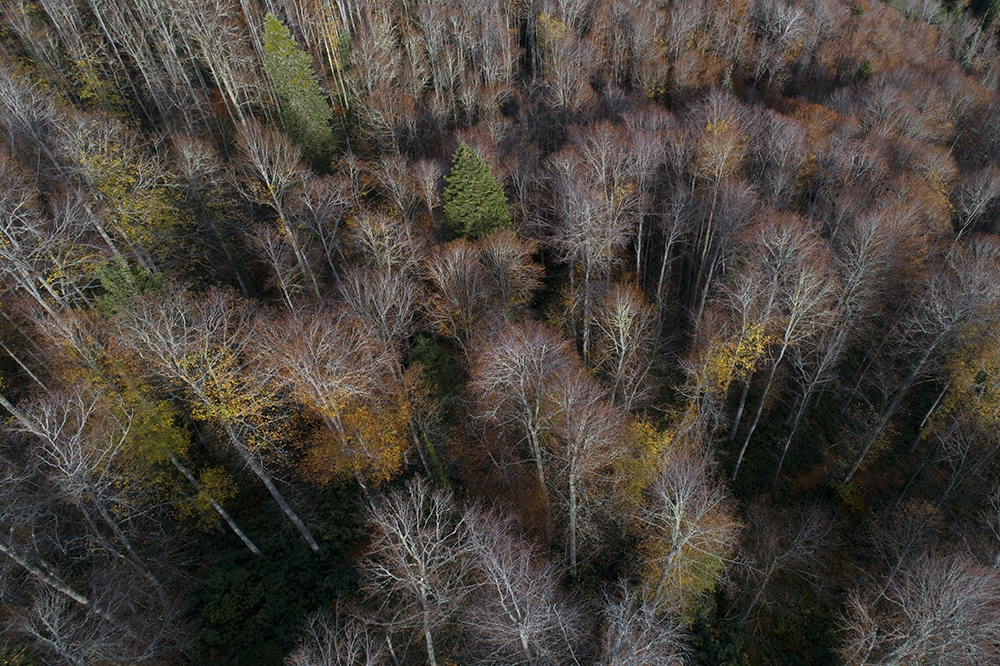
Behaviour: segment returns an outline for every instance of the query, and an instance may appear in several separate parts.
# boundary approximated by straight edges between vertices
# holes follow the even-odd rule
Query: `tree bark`
[[[773,382],[778,366],[781,362],[788,347],[788,344],[783,345],[779,354],[772,366],[754,418],[742,445],[732,477],[732,481],[736,479],[740,467],[750,440],[758,424]]]
[[[743,386],[740,399],[737,410],[732,422],[729,435],[729,441],[734,441],[745,405],[749,388],[753,375],[753,371],[751,370],[743,381]]]
[[[261,555],[260,551],[244,532],[239,527],[224,508],[213,498],[209,498],[211,505],[220,515],[254,555]],[[171,452],[168,456],[172,463],[192,484],[196,490],[200,490],[200,484],[190,471],[184,466],[180,462]]]
[[[247,466],[263,483],[288,519],[293,523],[313,552],[318,552],[319,547],[308,528],[285,500],[263,468],[254,460],[237,436],[231,425],[225,424],[225,429],[228,437],[236,450]]]

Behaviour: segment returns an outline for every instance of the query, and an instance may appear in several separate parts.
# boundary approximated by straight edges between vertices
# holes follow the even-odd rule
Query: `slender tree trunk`
[[[740,626],[745,625],[763,594],[767,587],[776,569],[773,563],[768,569],[748,607],[742,615],[739,621]]]
[[[871,430],[864,441],[858,456],[842,482],[845,484],[849,483],[877,438],[898,410],[906,394],[919,375],[926,362],[944,339],[943,332],[927,348],[891,401],[876,424]]]
[[[535,429],[529,425],[528,430],[529,443],[535,460],[536,474],[542,496],[544,507],[544,514],[546,525],[546,541],[547,549],[551,550],[553,541],[553,520],[551,504],[549,497],[541,445],[539,439],[539,434]]]
[[[791,443],[799,425],[800,421],[808,406],[808,401],[811,396],[812,387],[810,385],[802,396],[795,411],[790,431],[784,443],[782,452],[775,474],[773,478],[773,482],[777,482],[781,472],[782,467]]]
[[[793,403],[791,408],[786,416],[784,423],[783,422],[784,427],[789,427],[795,415],[798,410],[799,406],[802,401],[802,396],[798,394],[794,395]]]
[[[254,555],[261,555],[260,551],[244,532],[239,527],[224,508],[213,498],[209,498],[211,505],[220,515]],[[200,484],[190,471],[184,466],[180,462],[173,453],[169,453],[168,456],[172,463],[189,481],[194,486],[196,490],[200,490]]]
[[[386,631],[385,636],[386,645],[393,662],[394,666],[400,666],[400,662],[395,650],[392,642],[392,638],[390,632]]]
[[[77,592],[56,577],[48,573],[34,564],[24,555],[18,552],[17,546],[0,541],[0,552],[8,556],[33,576],[56,591],[68,597],[82,606],[91,606],[87,597]]]
[[[127,94],[124,88],[118,81],[118,74],[112,65],[112,76],[119,91],[125,99],[134,100],[138,105],[147,119],[152,120],[148,110],[143,104],[138,90],[127,73],[127,69],[114,40],[103,18],[103,14],[99,9],[95,0],[89,0],[88,5],[102,32],[106,42],[119,66],[119,70],[125,74],[126,81],[131,89],[131,95]]]
[[[293,523],[313,552],[318,552],[319,547],[308,528],[285,500],[263,468],[254,460],[237,436],[231,425],[225,424],[225,430],[227,435],[237,452],[251,471],[261,480],[288,519]]]
[[[339,418],[333,419],[325,413],[322,413],[322,417],[329,430],[333,433],[337,440],[339,448],[346,459],[350,460],[353,452],[346,448],[343,443],[347,441],[347,437]],[[353,474],[366,500],[371,500],[369,490],[360,471],[356,466],[352,465]],[[323,396],[318,396],[319,400],[323,402]]]
[[[752,381],[753,371],[751,370],[743,381],[743,386],[740,399],[737,410],[732,423],[729,435],[729,441],[734,441],[745,405],[750,384]]]
[[[635,270],[637,282],[641,285],[643,284],[642,261],[644,227],[644,214],[638,214],[638,225],[636,239],[636,259]]]
[[[429,614],[425,606],[423,613],[423,628],[429,666],[437,666],[434,647],[433,640],[430,628],[430,621]]]
[[[432,469],[429,459],[428,453],[425,449],[421,440],[412,421],[409,424],[411,439],[418,453],[424,471],[428,478],[437,478],[436,469]]]
[[[22,360],[1,341],[0,342],[0,346],[17,364],[35,383],[45,391],[48,390],[44,384],[28,367]]]
[[[38,433],[37,427],[23,412],[19,410],[4,396],[0,394],[0,405],[4,408],[28,430],[33,433]]]
[[[740,467],[750,440],[758,424],[773,382],[778,367],[781,362],[788,347],[787,343],[782,346],[777,358],[771,367],[766,384],[753,420],[743,442],[732,477],[732,481],[736,479]]]
[[[532,454],[535,459],[536,475],[543,494],[546,492],[546,479],[542,454],[541,447],[538,439],[538,435],[533,430],[529,430],[530,445],[532,449]]]
[[[165,609],[170,607],[170,600],[162,584],[145,565],[134,550],[131,542],[100,500],[95,492],[91,500],[92,504],[96,507],[104,522],[108,525],[124,547],[129,556],[129,560],[154,587]]]
[[[911,475],[895,501],[893,505],[893,510],[901,503],[906,494],[922,473],[926,466],[937,452],[941,445],[941,439],[938,439],[918,466]],[[954,428],[952,428],[947,436],[952,432]]]
[[[958,468],[953,469],[946,487],[935,504],[935,508],[940,509],[952,492],[962,475],[969,457],[973,455],[970,442],[970,448],[965,450],[959,462]],[[994,446],[994,450],[986,459],[992,459],[996,452],[998,446]]]
[[[249,279],[244,279],[245,262],[241,258],[238,263],[230,242],[220,230],[214,219],[210,224],[214,235],[218,244],[226,258],[227,263],[231,269],[243,296],[250,298],[256,293],[256,288],[253,293],[248,287]]]
[[[526,664],[531,664],[535,663],[535,658],[530,648],[527,633],[523,630],[519,632],[519,636],[521,644],[522,655]]]
[[[714,274],[717,261],[718,249],[717,247],[708,266],[708,273],[704,280],[704,284],[701,290],[697,313],[695,319],[695,332],[699,330],[703,313],[707,300],[707,298]]]
[[[918,445],[922,435],[923,430],[929,420],[934,414],[950,387],[951,382],[949,380],[939,393],[931,406],[925,414],[917,430],[917,434],[912,442],[908,452],[912,454]]]
[[[578,519],[577,494],[577,483],[576,474],[571,472],[569,479],[569,521],[570,525],[569,548],[570,575],[575,579],[577,574],[577,523]]]
[[[575,273],[576,265],[575,261],[571,261],[569,268],[569,293],[575,295],[576,279]],[[574,310],[569,318],[571,330],[570,333],[575,344],[578,344],[580,339],[576,321],[575,311]]]
[[[846,401],[845,400],[844,406],[841,410],[841,415],[845,415],[853,402],[854,397],[858,392],[864,379],[874,362],[874,356],[872,351],[869,351],[865,358],[865,361],[859,371],[859,374]]]
[[[671,552],[664,565],[664,569],[659,580],[653,601],[654,607],[658,607],[659,603],[659,599],[661,599],[672,570],[672,568],[680,549],[677,542],[677,535],[680,534],[682,525],[682,514],[678,512],[674,518],[674,536],[672,537]]]
[[[668,244],[664,249],[657,283],[655,304],[656,302],[657,321],[656,338],[658,339],[662,329],[663,319],[663,292],[669,258],[670,245]]]
[[[589,256],[585,259],[584,272],[583,318],[583,335],[582,354],[584,362],[587,367],[591,366],[590,359],[591,317],[591,261]]]
[[[318,283],[314,272],[308,262],[299,244],[290,227],[287,219],[278,201],[274,201],[273,205],[276,212],[284,233],[293,250],[300,268],[310,281],[314,296],[318,302],[321,297]]]
[[[701,256],[696,276],[694,293],[696,297],[700,293],[697,312],[694,322],[696,333],[699,327],[711,280],[714,273],[714,266],[718,253],[718,247],[712,248],[714,235],[713,230],[714,218],[717,204],[720,181],[716,179],[713,186],[712,199],[701,250]],[[702,286],[701,279],[706,269],[707,262],[708,273],[704,278],[704,286]],[[710,249],[711,251],[711,262],[708,261]]]

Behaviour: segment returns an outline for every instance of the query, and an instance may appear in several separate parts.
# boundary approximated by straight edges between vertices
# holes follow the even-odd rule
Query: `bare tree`
[[[893,579],[882,593],[873,595],[862,589],[852,593],[848,600],[846,617],[841,621],[846,640],[841,652],[846,664],[853,666],[874,664],[945,663],[958,666],[991,663],[1000,658],[1000,595],[1000,576],[996,569],[984,566],[961,554],[938,556],[929,554],[920,558]]]
[[[72,318],[71,305],[84,301],[82,294],[92,277],[86,277],[84,266],[99,259],[100,255],[95,249],[87,247],[86,231],[79,221],[60,215],[53,220],[45,214],[41,205],[41,193],[6,155],[0,155],[0,175],[4,188],[0,201],[0,257],[0,275],[31,298],[42,311],[57,319]]]
[[[995,487],[989,491],[986,497],[986,505],[980,515],[980,525],[985,525],[989,531],[987,538],[989,544],[988,557],[993,562],[995,567],[1000,563],[1000,488]]]
[[[618,403],[627,411],[645,403],[654,393],[650,373],[653,361],[653,351],[655,343],[655,325],[653,309],[643,298],[641,293],[634,287],[617,283],[602,298],[596,307],[595,320],[598,334],[595,340],[595,367],[611,386],[612,394]]]
[[[769,605],[767,595],[778,575],[790,575],[809,578],[814,576],[817,556],[827,547],[832,526],[829,518],[817,507],[804,507],[799,510],[776,510],[758,504],[748,511],[746,528],[742,547],[744,563],[740,571],[745,580],[742,591],[750,597],[738,621],[743,625],[758,612],[761,604]]]
[[[250,371],[253,334],[252,319],[247,304],[222,291],[211,290],[201,298],[174,286],[161,296],[139,298],[120,319],[121,340],[157,373],[185,393],[190,400],[196,417],[210,421],[221,427],[233,449],[244,463],[263,484],[314,552],[319,549],[309,529],[281,494],[260,458],[266,439],[246,437],[249,431],[266,419],[265,415],[277,401],[266,377]]]
[[[325,610],[318,611],[307,617],[301,630],[299,642],[285,660],[286,666],[378,666],[386,663],[386,650],[376,636],[376,628],[363,618],[342,610],[338,602],[333,611]]]
[[[966,233],[973,231],[989,207],[1000,194],[1000,171],[992,164],[979,171],[960,177],[955,191],[955,215],[957,219],[957,229],[954,242],[958,243]]]
[[[941,508],[956,490],[975,481],[984,482],[983,473],[995,459],[999,446],[994,433],[995,421],[985,423],[963,414],[955,414],[953,423],[946,432],[940,434],[940,464],[948,471],[948,481],[938,498],[936,505]]]
[[[301,272],[300,265],[295,256],[294,251],[286,236],[269,224],[254,224],[250,231],[250,242],[271,269],[271,274],[265,284],[266,287],[277,286],[287,307],[291,310],[295,308],[296,299],[294,295],[300,293],[304,286],[302,282],[305,277]]]
[[[1000,285],[997,279],[998,263],[998,248],[991,240],[979,239],[968,246],[954,245],[941,264],[935,267],[929,276],[920,299],[902,323],[902,337],[900,347],[914,356],[909,372],[893,393],[860,445],[858,453],[843,481],[848,483],[859,468],[873,444],[903,404],[903,399],[917,380],[926,374],[941,353],[956,344],[962,334],[974,330],[990,330],[998,314],[996,307]]]
[[[745,199],[737,187],[729,186],[728,193],[722,187],[737,174],[746,146],[742,129],[743,111],[734,98],[716,89],[711,92],[705,102],[697,108],[690,119],[699,134],[697,147],[694,157],[692,190],[698,181],[703,181],[710,189],[707,202],[701,204],[704,211],[701,223],[696,230],[694,242],[693,277],[690,281],[691,302],[696,304],[694,322],[699,322],[706,303],[710,286],[732,235],[741,225],[743,215],[751,214],[747,202],[734,206],[724,206],[720,216],[721,197]]]
[[[636,515],[637,525],[643,534],[643,550],[645,557],[642,603],[652,614],[683,612],[697,596],[711,589],[726,567],[734,548],[739,525],[734,517],[728,493],[712,479],[713,464],[705,451],[679,448],[668,452],[661,471],[648,491],[648,497]]]
[[[580,313],[570,313],[574,322],[579,319],[579,337],[585,361],[589,362],[596,282],[602,278],[621,249],[628,241],[629,222],[615,189],[626,184],[617,182],[611,165],[606,165],[602,151],[588,157],[572,153],[552,158],[548,164],[554,194],[558,222],[553,232],[553,244],[561,259],[570,265],[570,293],[575,293],[578,267],[582,273]]]
[[[263,58],[256,55],[251,49],[260,47],[253,30],[247,31],[246,27],[254,25],[253,21],[244,21],[239,7],[231,0],[211,0],[207,3],[190,0],[178,0],[167,5],[173,26],[184,39],[192,53],[207,70],[222,95],[227,113],[234,124],[241,124],[248,119],[250,108],[262,107],[276,98],[269,81],[256,63],[262,63]],[[248,48],[247,41],[253,42]]]
[[[428,216],[433,219],[435,209],[440,205],[442,198],[441,181],[445,172],[443,164],[437,161],[423,159],[416,162],[414,166],[420,197],[427,210]]]
[[[92,576],[91,584],[94,590],[91,604],[104,610],[98,613],[71,603],[69,599],[48,588],[35,589],[30,602],[15,617],[12,628],[15,633],[27,637],[58,663],[85,666],[95,663],[124,664],[160,664],[166,659],[177,658],[183,644],[178,617],[163,613],[149,597],[143,586],[117,572],[107,570]]]
[[[393,17],[390,12],[375,11],[369,12],[360,31],[352,36],[357,43],[357,49],[351,52],[352,75],[350,82],[352,90],[363,106],[363,101],[381,82],[398,83],[402,73],[401,54],[394,41],[395,29],[392,23]]]
[[[884,595],[900,573],[912,566],[935,547],[939,543],[943,527],[941,513],[931,504],[918,501],[909,501],[889,511],[873,517],[864,528],[864,542],[869,545],[877,567],[866,568],[864,573],[872,585],[877,585],[872,598],[879,598]]]
[[[522,311],[530,304],[535,292],[540,285],[540,281],[544,268],[533,260],[533,256],[538,250],[538,243],[531,239],[521,237],[509,230],[501,230],[479,240],[477,244],[480,251],[479,260],[492,277],[501,299],[511,314]]]
[[[660,269],[656,285],[655,296],[657,319],[657,333],[662,329],[666,310],[667,281],[673,272],[672,265],[682,256],[675,256],[674,250],[685,236],[689,235],[695,214],[695,204],[693,192],[681,179],[676,179],[672,184],[658,212],[657,229],[660,234],[662,244]]]
[[[742,391],[729,430],[729,441],[735,440],[753,376],[765,360],[769,345],[774,341],[773,329],[780,324],[780,292],[774,274],[765,262],[749,261],[746,266],[734,271],[732,277],[722,285],[718,300],[730,314],[729,327],[735,329],[734,351],[728,373],[732,379],[742,384]]]
[[[625,590],[621,600],[609,600],[605,606],[601,639],[601,656],[597,662],[598,666],[680,666],[687,663],[688,650],[684,644],[684,631],[672,618],[658,615],[653,607],[638,602]]]
[[[761,258],[769,267],[782,317],[774,333],[776,341],[770,360],[770,368],[760,401],[737,458],[732,478],[736,478],[746,450],[761,416],[778,369],[790,347],[813,335],[827,324],[832,314],[834,287],[832,271],[819,239],[815,234],[789,220],[782,223],[765,224],[759,237]]]
[[[750,129],[748,152],[754,173],[750,175],[757,183],[765,202],[776,209],[785,210],[794,208],[799,173],[806,160],[806,128],[801,124],[767,109],[758,117]]]
[[[30,457],[27,465],[18,468],[5,456],[0,461],[3,465],[0,486],[6,500],[0,509],[0,523],[5,534],[0,539],[0,552],[19,566],[22,571],[40,584],[76,603],[87,612],[102,617],[109,622],[124,624],[90,595],[89,590],[76,588],[79,581],[66,582],[51,556],[60,557],[75,543],[93,541],[84,533],[82,538],[78,532],[52,528],[68,527],[66,523],[52,522],[52,515],[45,509],[54,503],[44,478],[40,475],[41,461]],[[25,414],[0,395],[0,403],[25,427],[36,425]],[[17,587],[27,590],[33,587],[27,583],[19,583]],[[13,573],[7,570],[4,575],[11,578]]]
[[[418,112],[417,102],[413,95],[397,85],[393,85],[389,80],[384,80],[378,84],[355,106],[361,113],[363,135],[376,146],[387,152],[404,152],[410,148],[411,142],[415,142],[419,139]],[[358,48],[359,60],[363,55]]]
[[[396,154],[382,158],[374,170],[374,175],[382,186],[383,193],[395,210],[394,214],[407,222],[412,221],[415,208],[418,202],[419,195],[410,164],[403,155]]]
[[[302,187],[293,194],[289,202],[290,213],[296,221],[305,227],[310,235],[317,240],[321,247],[331,275],[340,284],[340,274],[336,265],[344,260],[340,231],[349,202],[348,184],[342,179],[330,176],[322,177],[305,177]]]
[[[644,257],[649,251],[647,218],[655,200],[654,189],[658,180],[658,176],[666,158],[666,151],[660,136],[673,125],[674,117],[658,109],[641,111],[623,118],[628,129],[631,157],[626,163],[628,182],[633,183],[636,188],[636,199],[634,204],[635,232],[635,250],[636,254],[635,271],[641,283],[645,284],[647,273],[646,263]]]
[[[636,146],[636,137],[630,136],[626,129],[609,123],[601,123],[583,130],[577,130],[571,137],[574,155],[582,168],[580,175],[586,179],[588,185],[594,188],[598,197],[607,202],[610,219],[623,219],[630,222],[638,214],[644,193],[639,183],[647,186],[658,161],[656,154],[659,143],[648,138],[641,146]]]
[[[60,490],[61,499],[78,510],[88,526],[96,549],[104,550],[109,557],[127,563],[146,579],[156,592],[165,612],[174,604],[162,581],[154,574],[140,550],[138,542],[148,536],[135,528],[139,512],[120,490],[124,474],[121,458],[125,458],[133,423],[133,413],[122,405],[116,410],[101,401],[98,397],[78,387],[61,394],[52,394],[18,412],[18,428],[37,437],[39,444],[39,459],[54,485]]]
[[[264,126],[251,118],[241,126],[238,136],[238,145],[245,160],[245,168],[248,178],[242,185],[244,194],[250,201],[268,206],[275,212],[281,230],[293,251],[300,270],[308,279],[315,298],[320,299],[318,282],[288,210],[288,199],[293,190],[299,187],[303,179],[300,150],[273,128]]]
[[[58,171],[62,165],[56,145],[58,140],[57,129],[63,123],[62,114],[52,98],[16,72],[12,62],[5,59],[0,65],[0,106],[5,112],[0,115],[0,120],[16,153],[25,156],[25,163],[40,164],[39,160],[43,155],[53,169]]]
[[[335,456],[318,462],[328,467],[325,478],[337,473],[353,474],[363,489],[374,483],[386,481],[398,472],[405,454],[394,442],[380,442],[366,436],[363,428],[351,428],[344,418],[349,408],[375,399],[387,388],[392,388],[390,367],[398,367],[398,358],[391,348],[381,347],[364,327],[355,326],[345,310],[326,307],[296,309],[286,317],[273,320],[260,332],[262,344],[255,348],[256,364],[264,374],[273,373],[277,385],[285,388],[302,404],[313,410],[323,421],[333,438]]]
[[[402,358],[402,347],[406,338],[410,335],[416,311],[416,303],[420,295],[420,286],[418,282],[400,271],[375,268],[375,269],[355,268],[346,275],[343,282],[343,295],[353,314],[370,331],[373,338],[377,339],[388,355],[397,360],[395,374],[399,374],[398,360]]]
[[[539,39],[547,48],[538,50],[544,61],[540,69],[534,70],[545,74],[540,86],[545,95],[545,100],[564,122],[587,115],[596,103],[596,96],[587,77],[588,65],[592,64],[596,56],[595,49],[589,41],[579,38],[575,30],[568,30],[549,16],[546,20],[539,20]]]
[[[59,67],[59,58],[58,49],[59,39],[55,30],[49,26],[41,28],[32,22],[29,12],[23,11],[21,7],[15,3],[6,2],[1,5],[5,22],[13,29],[41,71],[45,71],[45,75],[57,85],[65,95],[70,89],[67,79]]]
[[[565,515],[567,559],[571,576],[577,575],[578,557],[578,544],[587,533],[594,509],[600,506],[599,499],[609,486],[600,474],[617,455],[624,428],[624,415],[612,405],[596,382],[577,368],[568,368],[557,376],[553,397],[552,434],[548,448],[551,452],[544,461],[551,470],[546,476],[550,485],[547,491]]]
[[[815,343],[793,346],[791,359],[795,372],[795,380],[801,389],[776,471],[775,480],[779,476],[788,450],[806,410],[813,398],[821,396],[823,390],[833,379],[833,371],[850,339],[866,326],[878,311],[879,301],[886,284],[886,274],[890,266],[891,240],[894,231],[892,222],[885,215],[873,214],[858,218],[837,234],[835,259],[840,278],[831,311],[833,316],[827,327],[820,331]]]
[[[469,555],[481,583],[471,597],[471,604],[462,614],[461,623],[488,648],[482,660],[522,664],[553,664],[569,662],[579,647],[583,626],[581,613],[559,590],[559,571],[552,563],[546,562],[524,541],[517,535],[512,522],[494,513],[472,508],[464,514],[470,545]]]
[[[568,342],[542,324],[530,322],[523,326],[510,325],[495,335],[489,343],[481,346],[473,360],[472,390],[478,401],[480,412],[490,420],[517,431],[527,448],[527,458],[534,464],[539,490],[547,494],[547,459],[543,441],[552,428],[553,397],[552,392],[557,376],[574,365],[572,351]],[[547,519],[551,522],[551,506],[546,504]]]
[[[65,175],[73,176],[82,188],[89,193],[93,202],[93,213],[83,219],[93,224],[109,246],[122,245],[145,269],[154,270],[156,259],[164,257],[170,242],[178,239],[179,221],[175,208],[176,200],[171,176],[162,157],[148,139],[136,129],[108,114],[78,114],[68,117],[59,136],[59,150],[67,167]]]
[[[37,554],[12,541],[0,540],[0,552],[7,556],[21,567],[34,578],[52,590],[85,607],[94,608],[90,598],[67,584],[57,575],[53,566]],[[101,613],[101,609],[97,609],[92,612]]]
[[[394,218],[377,213],[363,212],[354,219],[348,239],[348,247],[358,254],[361,263],[383,269],[393,269],[412,276],[419,273],[425,250],[425,240],[417,234],[412,226],[399,218]]]
[[[211,112],[207,92],[199,75],[186,66],[189,55],[179,49],[169,5],[166,10],[151,3],[138,1],[102,7],[103,22],[115,37],[118,47],[129,57],[142,78],[151,100],[161,117],[161,121],[180,125],[186,131],[190,132],[210,118]]]
[[[369,524],[372,541],[361,569],[368,578],[368,592],[383,604],[388,624],[395,628],[416,630],[425,647],[427,662],[432,666],[438,663],[435,650],[435,634],[455,613],[461,600],[469,591],[467,577],[470,561],[468,557],[470,546],[465,530],[465,520],[458,514],[452,496],[446,492],[432,490],[418,477],[403,490],[396,490],[372,500],[369,507]]]
[[[757,41],[758,51],[756,55],[753,82],[754,88],[764,79],[771,84],[780,76],[790,58],[787,51],[801,47],[801,36],[806,26],[806,15],[802,9],[785,3],[772,0],[760,0],[754,3],[751,18],[760,37]]]
[[[471,355],[470,341],[477,332],[488,327],[498,319],[497,306],[498,297],[497,286],[490,275],[478,260],[479,254],[475,245],[460,239],[436,248],[427,259],[425,269],[433,290],[426,302],[426,316],[437,331],[453,338],[467,357]]]

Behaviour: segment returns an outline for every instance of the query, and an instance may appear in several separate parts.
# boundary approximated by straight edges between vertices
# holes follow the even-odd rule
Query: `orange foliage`
[[[342,428],[340,433],[324,427],[317,428],[305,442],[306,451],[299,468],[302,478],[323,487],[333,481],[346,479],[356,474],[362,476],[366,482],[376,485],[384,484],[399,474],[407,460],[411,443],[409,426],[413,411],[411,401],[397,389],[393,394],[380,401],[354,401],[344,406],[339,415]]]

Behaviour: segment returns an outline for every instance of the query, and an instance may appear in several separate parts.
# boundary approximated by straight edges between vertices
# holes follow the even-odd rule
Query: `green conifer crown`
[[[493,177],[489,167],[472,148],[463,142],[455,152],[451,171],[445,178],[447,185],[444,192],[443,224],[449,234],[473,240],[487,235],[493,231],[510,226],[509,212],[505,195],[502,188]]]

